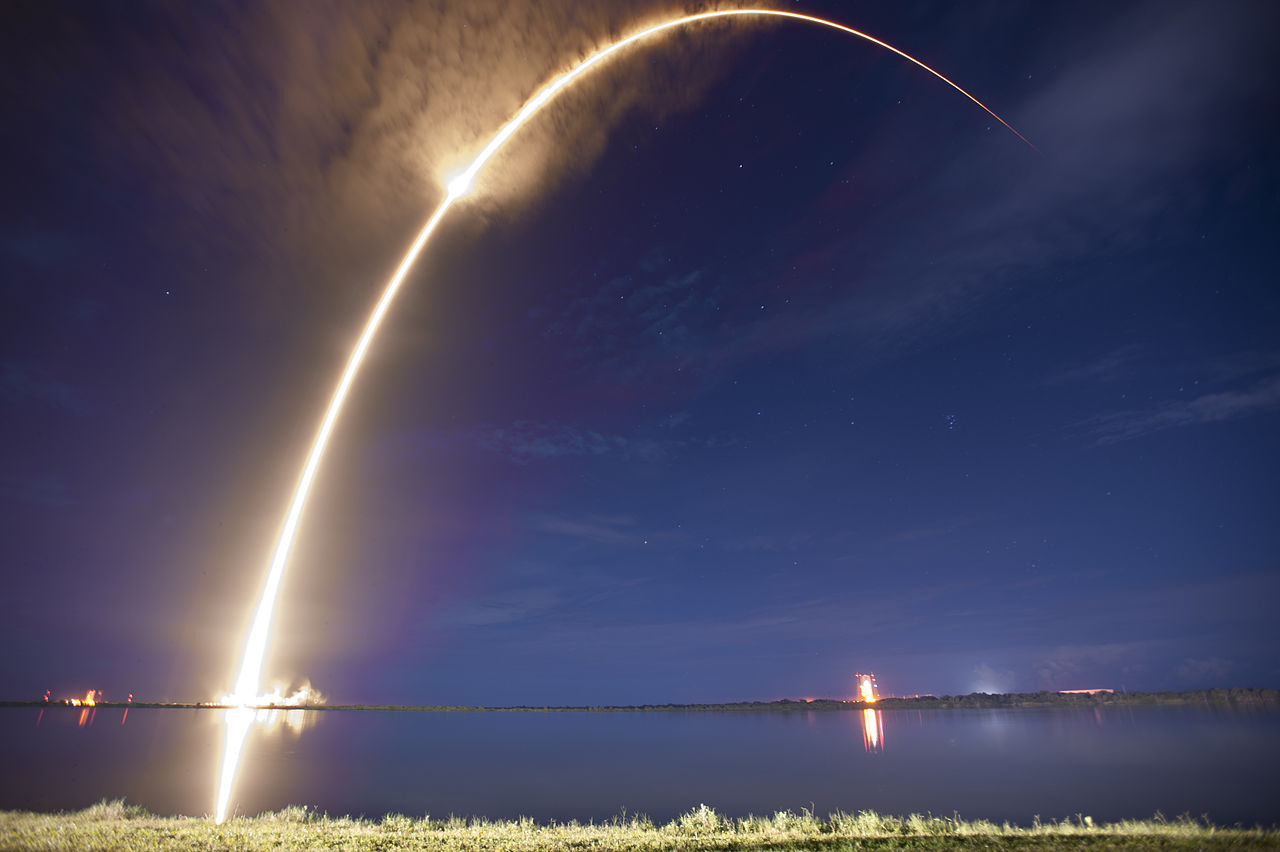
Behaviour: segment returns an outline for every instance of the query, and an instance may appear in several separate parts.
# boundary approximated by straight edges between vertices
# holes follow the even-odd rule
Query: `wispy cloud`
[[[82,394],[71,385],[51,377],[38,368],[13,361],[7,361],[0,365],[0,398],[6,405],[17,406],[34,402],[69,414],[82,415],[86,413],[87,405]]]
[[[1038,688],[1050,690],[1092,688],[1099,686],[1111,687],[1112,683],[1096,684],[1100,671],[1112,675],[1141,676],[1152,653],[1168,646],[1170,640],[1139,640],[1127,642],[1101,642],[1093,644],[1072,644],[1043,649],[1045,655],[1033,666]]]
[[[70,496],[66,483],[61,477],[49,475],[36,475],[20,476],[6,473],[0,476],[0,499],[28,505],[49,508],[60,508],[74,505],[76,501]]]
[[[1177,669],[1176,674],[1181,680],[1198,682],[1213,681],[1223,682],[1237,667],[1233,662],[1219,657],[1198,658],[1194,657],[1187,657]]]
[[[866,275],[858,299],[830,318],[881,340],[883,346],[899,345],[959,316],[992,290],[1026,274],[1075,259],[1148,245],[1161,237],[1163,217],[1171,205],[1193,206],[1204,202],[1203,187],[1185,179],[1189,166],[1229,155],[1230,136],[1223,128],[1262,105],[1272,88],[1263,71],[1268,49],[1256,26],[1256,11],[1242,5],[1227,15],[1200,5],[1137,4],[1091,39],[1091,53],[1066,66],[1028,102],[1012,111],[1012,122],[1044,147],[1044,156],[1023,161],[1012,157],[1002,179],[974,188],[971,176],[990,172],[975,166],[986,161],[989,143],[960,152],[937,180],[921,186],[931,197],[910,190],[883,213],[888,223],[901,223],[925,209],[933,213],[918,219],[928,239],[930,265],[920,264],[920,245],[890,238],[863,241]],[[1217,55],[1231,54],[1231,62],[1209,61],[1209,55],[1186,50],[1187,43],[1213,43]]]
[[[490,627],[527,621],[548,615],[566,604],[568,598],[562,591],[549,588],[537,588],[510,591],[491,596],[482,602],[470,602],[457,605],[440,614],[437,618],[441,625],[460,627]]]
[[[1044,148],[1043,156],[1021,150],[1013,139],[1004,167],[992,169],[993,151],[1009,140],[982,139],[953,145],[929,181],[907,181],[868,219],[849,204],[850,188],[840,180],[784,233],[772,234],[771,248],[792,250],[785,264],[764,263],[744,281],[724,281],[715,268],[636,273],[578,291],[555,332],[594,342],[579,355],[587,370],[599,363],[595,343],[618,355],[624,369],[637,370],[674,355],[684,369],[712,369],[811,345],[816,340],[840,337],[872,360],[897,351],[972,313],[976,303],[1058,265],[1147,246],[1163,236],[1162,224],[1172,204],[1189,209],[1206,201],[1202,185],[1185,179],[1190,167],[1232,155],[1226,126],[1255,110],[1268,94],[1268,47],[1245,6],[1226,12],[1201,6],[1138,5],[1110,19],[1091,41],[1089,51],[1046,80],[1022,105],[1010,107],[1010,119]],[[822,299],[796,300],[785,309],[731,315],[719,310],[717,296],[729,292],[793,292],[797,287],[822,288]],[[1132,344],[1112,351],[1057,378],[1061,381],[1117,378],[1143,353]],[[857,219],[857,236],[814,226],[835,216]],[[1233,57],[1231,62],[1211,62],[1185,45],[1206,42]],[[866,156],[874,154],[896,128],[871,128]],[[855,176],[871,162],[853,157],[842,175]],[[824,244],[814,233],[832,234]]]
[[[979,692],[998,693],[1010,691],[1017,680],[1016,673],[1010,670],[998,670],[984,662],[982,662],[972,668],[972,673],[976,680],[974,690]]]
[[[1047,381],[1050,384],[1066,384],[1089,381],[1115,381],[1128,375],[1134,364],[1142,355],[1142,347],[1137,344],[1126,344],[1087,361],[1067,367],[1050,376]]]
[[[1084,426],[1096,435],[1099,445],[1112,444],[1179,427],[1233,420],[1280,407],[1280,375],[1273,375],[1244,390],[1226,391],[1202,395],[1193,399],[1168,402],[1153,408],[1125,410],[1103,414],[1085,421]]]
[[[471,435],[476,444],[487,449],[503,453],[519,464],[565,457],[615,455],[628,459],[655,461],[666,457],[684,448],[686,442],[670,439],[660,440],[644,437],[609,434],[561,423],[520,420],[507,427],[485,426],[473,430]]]
[[[156,5],[147,17],[106,15],[60,27],[57,52],[35,49],[13,65],[38,78],[101,79],[89,109],[97,145],[134,173],[148,176],[144,189],[184,213],[181,221],[194,250],[232,252],[288,264],[293,274],[273,282],[306,281],[311,288],[349,284],[338,270],[384,264],[423,221],[425,207],[443,195],[443,177],[462,165],[545,80],[648,15],[649,0],[620,11],[606,4],[510,3],[503,0],[470,0],[464,3],[341,3],[319,0],[308,5],[248,6],[235,12],[202,5]],[[665,50],[646,76],[598,74],[574,90],[581,107],[559,113],[555,122],[534,122],[480,177],[472,203],[474,216],[494,215],[498,196],[505,211],[591,163],[605,148],[611,126],[639,105],[656,117],[687,106],[724,74],[724,55]],[[52,100],[34,108],[51,113],[63,107]]]
[[[762,533],[738,535],[721,543],[721,549],[734,553],[764,552],[773,553],[792,553],[812,544],[814,538],[813,534],[806,532],[798,532],[783,534]]]
[[[563,339],[575,347],[581,361],[593,370],[607,369],[611,375],[634,376],[650,368],[650,359],[636,358],[636,351],[648,351],[664,359],[686,360],[697,355],[705,343],[703,329],[716,320],[718,309],[713,287],[709,287],[701,270],[670,271],[661,269],[652,262],[644,262],[636,273],[613,278],[603,285],[577,295],[554,307],[545,307],[536,313],[535,318],[552,317],[543,332],[543,337]]]
[[[61,232],[44,228],[29,227],[27,228],[8,228],[0,237],[0,257],[9,262],[22,265],[30,269],[50,265],[56,261],[63,261],[77,253],[79,248],[73,239]]]
[[[562,516],[540,515],[531,520],[532,529],[596,543],[614,545],[630,545],[640,543],[643,539],[642,533],[637,527],[637,520],[632,516],[627,515],[615,516],[591,515],[571,518]]]

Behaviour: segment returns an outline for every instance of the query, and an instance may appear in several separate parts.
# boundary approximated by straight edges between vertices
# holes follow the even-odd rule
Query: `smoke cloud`
[[[101,139],[128,168],[154,176],[142,190],[157,195],[176,210],[194,247],[210,255],[253,252],[254,263],[272,259],[277,287],[301,280],[320,287],[327,280],[351,284],[343,269],[387,268],[441,198],[449,173],[462,167],[541,84],[596,49],[659,18],[689,11],[656,2],[620,10],[594,4],[512,4],[489,0],[460,3],[388,3],[252,4],[230,17],[205,5],[160,7],[163,32],[133,32],[121,19],[103,22],[111,37],[93,40],[80,64],[124,60],[129,66],[98,108]],[[736,39],[758,27],[759,22],[710,23],[638,47],[607,64],[531,124],[480,176],[471,214],[511,215],[569,171],[583,176],[607,143],[610,128],[634,109],[654,118],[695,104],[704,88],[714,81]],[[724,42],[707,51],[705,40],[714,32]]]

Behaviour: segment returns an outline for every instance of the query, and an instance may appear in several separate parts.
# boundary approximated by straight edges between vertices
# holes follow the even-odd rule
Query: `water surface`
[[[300,803],[334,814],[470,815],[499,818],[604,820],[622,813],[644,813],[662,822],[703,803],[732,816],[811,808],[821,816],[836,810],[949,815],[1022,823],[1085,814],[1104,820],[1190,813],[1223,824],[1280,824],[1280,714],[1186,707],[1095,709],[781,712],[453,713],[310,711],[303,728],[278,723],[251,732],[234,798],[237,813],[255,813]],[[106,797],[122,797],[158,813],[200,815],[210,813],[222,738],[221,711],[161,709],[98,709],[88,721],[75,709],[0,708],[0,740],[5,758],[0,777],[0,809],[78,809]]]

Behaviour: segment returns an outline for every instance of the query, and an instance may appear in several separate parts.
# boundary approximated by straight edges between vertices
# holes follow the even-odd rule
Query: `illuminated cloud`
[[[236,24],[234,40],[207,37],[227,25],[211,6],[175,6],[157,10],[165,26],[137,33],[122,19],[104,20],[102,38],[78,44],[66,60],[91,69],[107,48],[122,64],[97,116],[96,133],[123,165],[153,176],[146,186],[174,209],[200,259],[227,252],[272,258],[283,275],[254,283],[304,289],[350,287],[353,270],[384,269],[386,256],[398,252],[442,196],[444,183],[541,84],[573,62],[653,16],[642,6],[620,13],[599,5],[522,4],[479,0],[455,4],[316,4],[250,7]],[[521,133],[521,139],[481,174],[473,212],[487,210],[485,199],[500,193],[504,217],[571,171],[580,176],[603,150],[615,120],[640,104],[652,115],[694,107],[703,88],[720,77],[731,47],[694,51],[673,45],[646,60],[644,75],[627,74],[628,58],[601,72]],[[729,41],[753,30],[749,23],[725,29]]]
[[[658,460],[684,448],[685,442],[608,434],[567,424],[520,420],[507,427],[482,427],[471,432],[474,442],[483,448],[502,453],[520,464],[563,457],[615,455],[630,459]]]

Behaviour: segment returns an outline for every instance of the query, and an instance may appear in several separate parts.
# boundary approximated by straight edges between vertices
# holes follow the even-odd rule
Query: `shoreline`
[[[873,702],[837,699],[786,699],[717,703],[618,705],[394,705],[348,704],[254,705],[252,709],[453,713],[458,712],[586,712],[609,713],[632,712],[809,712],[888,710],[1088,708],[1150,706],[1206,706],[1240,708],[1280,709],[1280,690],[1261,688],[1235,688],[1177,692],[1129,692],[1086,694],[1067,694],[1052,692],[995,694],[981,693],[953,696],[886,697]],[[59,701],[22,701],[0,700],[0,707],[80,709],[96,708],[121,709],[231,709],[235,706],[216,702],[99,702],[88,706]]]

